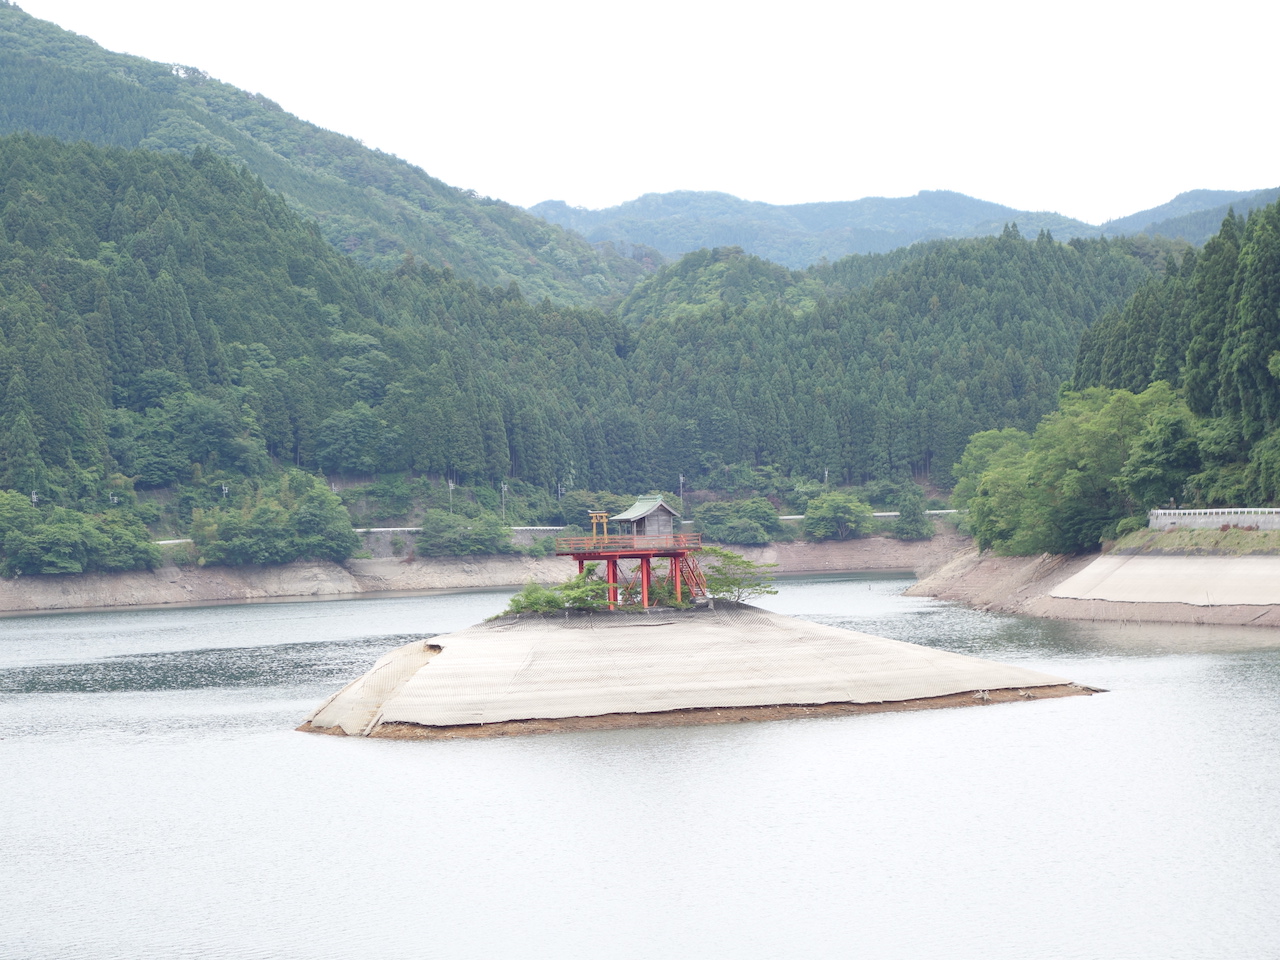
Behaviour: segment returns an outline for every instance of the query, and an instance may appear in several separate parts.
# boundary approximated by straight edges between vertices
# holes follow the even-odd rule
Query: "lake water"
[[[1280,639],[1272,630],[1072,625],[982,614],[931,600],[901,597],[904,579],[849,577],[787,583],[762,605],[781,612],[1044,670],[1111,691],[1098,696],[923,712],[704,727],[591,732],[483,741],[408,743],[307,736],[292,730],[314,706],[393,645],[468,625],[504,607],[508,592],[0,618],[0,958],[349,958],[473,960],[852,958],[1276,958],[1280,953]]]

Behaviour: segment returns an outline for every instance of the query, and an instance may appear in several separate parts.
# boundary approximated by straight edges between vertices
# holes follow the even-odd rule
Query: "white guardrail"
[[[1262,530],[1280,530],[1280,508],[1242,508],[1191,509],[1187,510],[1161,509],[1148,511],[1149,529],[1163,530],[1172,527],[1195,529],[1209,529],[1227,526],[1250,526]]]

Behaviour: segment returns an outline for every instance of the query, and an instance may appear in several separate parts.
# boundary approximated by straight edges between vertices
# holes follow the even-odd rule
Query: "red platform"
[[[557,556],[571,556],[578,561],[579,573],[584,569],[585,563],[604,561],[606,565],[606,580],[609,585],[609,601],[611,610],[617,605],[621,594],[638,588],[642,606],[649,607],[650,588],[653,582],[652,562],[656,557],[670,560],[668,576],[677,602],[683,600],[683,588],[687,586],[692,596],[706,595],[706,584],[694,554],[702,546],[700,534],[675,534],[666,536],[603,535],[588,537],[558,538],[554,544]],[[638,578],[623,578],[619,564],[620,560],[639,560]]]

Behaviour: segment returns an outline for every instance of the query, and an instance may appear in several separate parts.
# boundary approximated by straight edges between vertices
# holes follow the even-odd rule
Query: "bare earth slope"
[[[962,602],[980,609],[1058,619],[1268,626],[1280,626],[1280,558],[1261,556],[1146,556],[1119,554],[1066,557],[1047,555],[1036,557],[999,557],[969,549],[909,588],[907,594]]]

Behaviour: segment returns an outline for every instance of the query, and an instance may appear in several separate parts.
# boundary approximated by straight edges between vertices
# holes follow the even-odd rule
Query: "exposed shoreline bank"
[[[550,583],[562,581],[577,571],[571,558],[513,556],[351,560],[343,564],[304,561],[275,567],[169,567],[125,573],[19,577],[0,581],[0,614],[11,614],[267,601],[352,598],[363,596],[517,588],[531,581]],[[798,542],[735,549],[752,561],[777,564],[773,572],[781,576],[856,573],[910,573],[921,579],[905,592],[964,604],[980,610],[1066,620],[1238,625],[1280,627],[1280,581],[1276,587],[1275,603],[1205,603],[1157,602],[1055,595],[1067,581],[1088,569],[1100,556],[1003,557],[979,553],[970,538],[942,532],[929,541],[906,542],[880,537],[817,544]],[[1182,569],[1199,563],[1208,577],[1229,557],[1157,554]]]
[[[1062,620],[1280,627],[1280,580],[1274,584],[1274,602],[1223,603],[1171,601],[1149,585],[1142,591],[1142,582],[1112,585],[1110,598],[1100,589],[1096,597],[1072,586],[1097,576],[1098,568],[1113,569],[1116,565],[1110,555],[1005,557],[979,553],[972,545],[908,588],[905,594],[958,602],[980,610]],[[1176,555],[1159,557],[1183,578],[1199,578],[1209,585],[1232,575],[1237,557]],[[1156,595],[1159,599],[1126,599],[1140,594]]]
[[[26,576],[0,581],[0,613],[24,613],[269,600],[333,598],[386,593],[441,591],[519,587],[531,581],[550,583],[562,581],[576,573],[576,565],[570,558],[513,556],[350,560],[343,564],[303,561],[272,567],[163,567],[155,570],[105,574]],[[920,577],[942,566],[971,541],[954,534],[940,534],[929,541],[907,542],[878,537],[831,543],[782,543],[756,548],[735,548],[753,561],[775,563],[778,575],[908,571]]]

